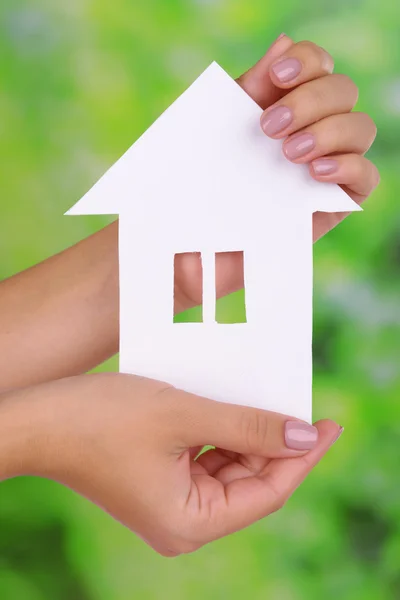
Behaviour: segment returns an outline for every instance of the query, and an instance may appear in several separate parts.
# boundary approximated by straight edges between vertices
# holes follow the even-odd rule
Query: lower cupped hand
[[[76,377],[14,392],[6,397],[0,406],[4,431],[0,479],[24,474],[35,474],[56,480],[91,500],[137,534],[162,555],[171,556],[194,551],[209,542],[243,528],[281,508],[297,487],[327,451],[340,433],[340,427],[330,420],[321,421],[314,426],[280,414],[216,402],[179,391],[165,384],[129,375],[103,374]],[[7,443],[12,431],[19,433],[9,444],[10,451],[7,465]],[[205,444],[214,447],[197,456]]]

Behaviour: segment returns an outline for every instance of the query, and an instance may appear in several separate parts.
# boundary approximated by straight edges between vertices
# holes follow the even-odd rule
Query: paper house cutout
[[[268,409],[311,421],[312,397],[312,213],[316,211],[333,212],[362,210],[337,185],[314,182],[306,167],[289,163],[283,156],[280,142],[267,138],[260,128],[261,108],[215,62],[166,111],[66,215],[119,214],[120,308],[120,371],[162,380],[188,391],[218,400]],[[247,323],[221,324],[215,322],[215,252],[243,251]],[[203,268],[203,323],[173,323],[174,254],[201,251]]]

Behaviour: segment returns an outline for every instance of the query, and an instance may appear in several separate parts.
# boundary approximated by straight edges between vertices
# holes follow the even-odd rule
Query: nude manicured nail
[[[312,134],[306,133],[297,136],[284,143],[283,148],[284,153],[289,159],[293,160],[298,158],[310,152],[315,146],[315,139]]]
[[[268,53],[272,52],[275,48],[275,47],[283,38],[287,37],[285,33],[281,33],[275,40],[271,45],[268,50]],[[279,53],[282,54],[282,53],[283,52]],[[279,57],[279,54],[278,55]]]
[[[317,428],[306,423],[295,421],[287,421],[285,424],[285,444],[290,449],[304,451],[314,448],[318,440],[318,432]]]
[[[292,111],[288,108],[284,106],[279,106],[268,111],[264,112],[261,118],[261,126],[263,130],[268,136],[272,136],[282,131],[292,122],[293,118]]]
[[[331,159],[321,159],[312,162],[312,166],[314,171],[316,175],[329,175],[337,171],[338,167],[338,161]]]
[[[344,430],[344,428],[345,427],[341,426],[336,437],[333,441],[331,445],[335,444],[341,436]]]
[[[290,81],[294,79],[298,76],[302,69],[302,65],[299,60],[293,58],[289,58],[280,60],[271,67],[274,74],[279,80],[280,82],[285,83]]]

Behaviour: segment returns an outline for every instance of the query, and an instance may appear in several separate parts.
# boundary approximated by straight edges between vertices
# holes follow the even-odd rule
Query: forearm
[[[115,222],[99,232],[57,255],[5,281],[0,284],[0,354],[2,358],[0,365],[0,391],[29,385],[85,372],[117,352],[119,335],[118,252],[118,224]]]
[[[21,475],[31,475],[40,473],[43,459],[43,442],[42,427],[40,423],[42,416],[36,410],[38,402],[32,402],[31,392],[27,390],[20,390],[0,395],[0,481]]]

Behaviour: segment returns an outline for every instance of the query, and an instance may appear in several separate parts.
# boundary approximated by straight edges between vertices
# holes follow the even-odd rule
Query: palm
[[[195,459],[193,458],[200,452],[198,447],[187,451],[186,459],[189,464],[190,490],[187,505],[191,513],[195,515],[204,525],[214,518],[222,517],[224,510],[227,510],[231,492],[235,491],[235,484],[246,479],[247,484],[251,484],[250,477],[258,485],[260,481],[259,477],[268,475],[268,466],[275,460],[257,456],[240,454],[217,448],[208,450]],[[274,487],[268,491],[275,495]]]
[[[184,498],[184,512],[181,516],[182,523],[187,523],[191,532],[192,550],[207,542],[224,536],[243,528],[277,510],[282,506],[325,453],[337,436],[337,425],[330,421],[321,421],[315,424],[319,432],[319,443],[314,449],[300,456],[287,458],[269,458],[231,452],[218,448],[208,450],[196,458],[200,450],[199,446],[189,449],[181,456],[175,466],[175,491],[180,499]],[[175,495],[174,504],[178,501]]]

